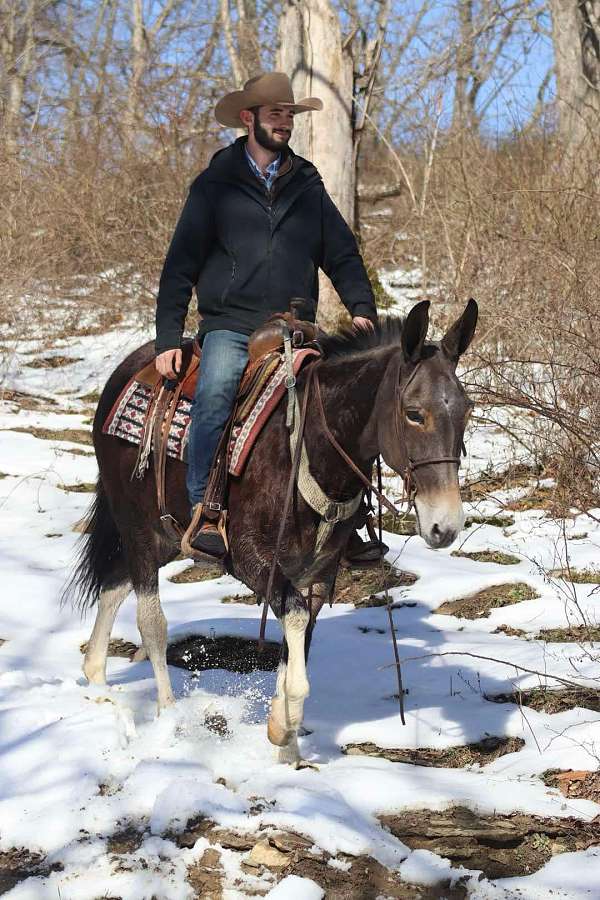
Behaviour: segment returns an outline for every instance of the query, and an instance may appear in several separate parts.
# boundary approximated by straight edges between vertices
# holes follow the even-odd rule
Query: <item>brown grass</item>
[[[551,714],[561,712],[579,707],[600,712],[600,691],[589,688],[574,688],[568,687],[560,689],[550,689],[543,687],[535,688],[493,695],[487,695],[485,699],[498,703],[514,703],[532,708],[536,710]]]
[[[498,551],[492,550],[485,550],[481,551],[468,552],[460,551],[454,551],[450,554],[454,557],[467,558],[479,562],[488,562],[503,565],[512,565],[517,564],[521,561],[518,557]]]
[[[522,738],[488,737],[479,741],[464,745],[459,745],[442,749],[422,748],[414,750],[402,748],[381,748],[372,743],[350,744],[343,748],[343,752],[348,755],[372,756],[387,759],[388,761],[412,764],[427,767],[462,768],[476,764],[484,765],[507,754],[519,751],[524,745]]]
[[[461,618],[474,619],[489,616],[491,610],[527,600],[533,599],[538,596],[530,586],[524,583],[516,583],[514,584],[502,584],[481,590],[475,594],[464,598],[445,602],[438,607],[435,612],[441,614],[453,615]]]

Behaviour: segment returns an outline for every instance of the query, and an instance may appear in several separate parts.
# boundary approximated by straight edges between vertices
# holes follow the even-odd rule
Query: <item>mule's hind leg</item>
[[[167,623],[161,606],[158,585],[158,563],[148,545],[137,541],[137,554],[128,553],[128,557],[133,584],[137,599],[137,623],[143,643],[143,647],[152,665],[157,685],[158,699],[158,713],[175,701],[172,689],[166,659],[167,637]]]
[[[124,567],[120,567],[111,580],[101,591],[98,600],[98,608],[95,622],[86,651],[82,668],[87,680],[91,683],[102,685],[106,684],[106,661],[109,642],[111,632],[117,612],[121,604],[132,589],[132,583]]]

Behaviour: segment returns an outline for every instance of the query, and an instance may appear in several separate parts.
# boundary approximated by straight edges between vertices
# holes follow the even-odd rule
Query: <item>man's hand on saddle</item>
[[[353,329],[363,331],[365,332],[374,331],[374,323],[368,318],[360,316],[356,316],[352,318]]]
[[[170,349],[158,355],[155,360],[155,364],[158,371],[163,377],[170,379],[175,379],[181,370],[182,362],[182,353],[181,349]]]

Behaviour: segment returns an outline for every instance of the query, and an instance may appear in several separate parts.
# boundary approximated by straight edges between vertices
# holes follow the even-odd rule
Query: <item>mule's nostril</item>
[[[430,545],[435,549],[439,549],[447,547],[452,543],[456,536],[456,531],[451,528],[441,528],[437,522],[432,526],[429,541]]]

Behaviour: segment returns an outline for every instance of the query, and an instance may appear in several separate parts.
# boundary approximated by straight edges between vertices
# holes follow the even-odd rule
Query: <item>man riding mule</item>
[[[330,198],[315,167],[289,149],[295,114],[323,109],[318,97],[295,101],[288,76],[276,72],[258,76],[247,82],[243,90],[228,94],[216,105],[215,116],[221,124],[232,128],[247,127],[248,135],[216,154],[208,167],[193,183],[175,231],[160,280],[156,319],[156,367],[163,377],[175,380],[182,366],[181,342],[190,295],[195,286],[201,319],[198,338],[202,346],[202,358],[192,411],[188,448],[187,491],[193,515],[181,545],[192,556],[196,550],[222,558],[226,549],[216,513],[203,504],[211,464],[224,427],[232,410],[240,378],[248,360],[248,337],[273,314],[287,311],[291,297],[317,298],[319,266],[327,273],[352,317],[354,328],[370,330],[378,319],[372,290],[352,233]]]
[[[471,405],[454,371],[474,335],[478,306],[473,300],[439,343],[426,342],[429,303],[424,301],[412,308],[405,322],[387,318],[372,331],[323,338],[322,356],[299,372],[296,385],[303,423],[297,445],[306,456],[314,479],[333,505],[345,504],[362,490],[378,454],[406,482],[414,499],[418,532],[433,550],[450,545],[464,523],[457,476],[464,431]],[[319,541],[324,519],[305,499],[292,477],[294,471],[284,405],[279,404],[261,431],[246,464],[243,477],[232,481],[228,498],[231,519],[226,569],[267,602],[281,623],[283,634],[282,654],[268,724],[268,737],[280,750],[280,761],[299,762],[297,738],[309,689],[306,664],[315,621],[335,582],[340,556],[355,525],[352,517],[329,523],[324,541]],[[101,395],[94,421],[93,436],[99,471],[95,501],[87,523],[77,568],[66,593],[76,593],[83,608],[98,602],[98,612],[84,660],[84,673],[91,682],[105,684],[108,643],[117,610],[133,588],[137,599],[137,620],[145,654],[149,657],[157,681],[159,710],[174,701],[166,660],[167,628],[159,597],[159,568],[178,556],[178,546],[162,528],[153,468],[147,469],[143,478],[132,478],[138,459],[138,446],[108,434],[103,427],[123,391],[137,373],[152,363],[155,348],[150,342],[125,359],[112,374]],[[184,464],[178,460],[168,460],[164,481],[174,516],[182,523],[189,517]]]

